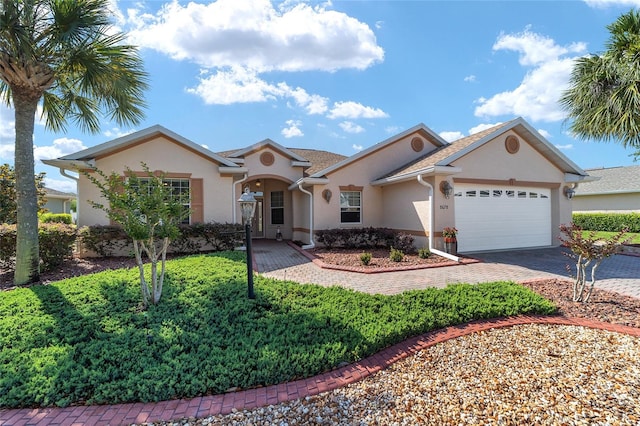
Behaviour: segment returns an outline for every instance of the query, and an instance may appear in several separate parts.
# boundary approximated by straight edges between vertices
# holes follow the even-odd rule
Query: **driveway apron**
[[[311,283],[327,286],[338,285],[367,293],[394,294],[409,290],[431,287],[442,287],[454,283],[475,283],[497,281],[514,281],[519,282],[548,278],[571,279],[566,266],[571,264],[571,260],[562,254],[563,249],[558,247],[526,250],[479,253],[471,254],[482,262],[477,263],[444,267],[437,267],[415,270],[367,274],[325,269],[313,263],[296,249],[283,242],[264,240],[256,240],[253,249],[257,272],[266,277],[305,283]],[[616,255],[603,261],[596,274],[596,287],[635,297],[640,299],[640,258],[626,255]]]

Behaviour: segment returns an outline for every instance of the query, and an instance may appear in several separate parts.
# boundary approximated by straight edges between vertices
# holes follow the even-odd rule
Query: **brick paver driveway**
[[[472,283],[503,280],[520,281],[551,277],[567,279],[569,274],[566,269],[569,259],[562,255],[562,248],[553,248],[487,253],[479,253],[472,255],[483,261],[479,263],[417,270],[367,274],[322,269],[311,262],[294,248],[282,242],[266,241],[257,240],[254,244],[255,263],[258,271],[264,276],[306,283],[314,283],[322,285],[339,285],[356,290],[370,293],[393,294],[412,289],[419,289],[427,287],[443,287],[448,284],[461,282]],[[640,298],[640,258],[626,255],[617,255],[604,260],[597,272],[597,287]]]

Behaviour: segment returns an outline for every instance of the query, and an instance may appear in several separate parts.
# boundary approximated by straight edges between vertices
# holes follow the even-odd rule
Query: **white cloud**
[[[72,193],[77,193],[77,187],[76,182],[68,179],[54,179],[46,177],[44,179],[45,186],[48,188],[53,189],[60,191]]]
[[[464,77],[464,81],[467,82],[475,82],[476,80],[476,76],[474,75],[471,75]]]
[[[227,105],[235,103],[263,102],[269,99],[275,99],[275,95],[280,94],[281,90],[259,78],[256,73],[240,67],[235,67],[227,70],[219,70],[215,74],[201,77],[198,85],[194,88],[187,89],[188,93],[196,94],[202,98],[206,104],[216,104]]]
[[[132,129],[126,131],[121,129],[117,127],[103,131],[103,135],[109,138],[117,138],[128,135],[136,131]]]
[[[456,131],[444,131],[439,133],[439,134],[442,138],[448,142],[451,142],[459,139],[465,136],[462,132]]]
[[[177,60],[187,60],[205,67],[233,67],[240,66],[263,72],[276,70],[283,71],[295,71],[314,70],[333,71],[346,68],[364,69],[384,59],[384,51],[378,44],[374,33],[368,25],[341,12],[327,9],[331,3],[312,7],[306,3],[282,4],[277,10],[269,0],[220,0],[206,4],[191,2],[185,5],[172,1],[160,9],[156,15],[144,14],[140,11],[130,10],[128,14],[130,24],[134,27],[128,31],[133,44],[161,52]]]
[[[14,113],[13,109],[8,108],[5,103],[0,103],[0,142],[11,142],[13,145],[15,138],[15,128]]]
[[[555,147],[561,150],[569,150],[573,148],[573,144],[567,144],[565,145],[555,145]]]
[[[587,5],[594,8],[606,8],[610,6],[624,6],[640,8],[640,0],[583,0]]]
[[[353,144],[352,147],[355,151],[359,151],[358,152],[363,150],[363,146],[361,145]]]
[[[540,133],[544,138],[549,139],[552,137],[551,133],[543,129],[537,129],[538,133]]]
[[[344,132],[355,134],[364,132],[365,130],[362,126],[358,125],[355,123],[348,121],[344,121],[340,123],[339,124],[339,125],[342,129]]]
[[[305,135],[300,128],[303,122],[296,120],[287,120],[286,123],[287,127],[282,130],[281,133],[285,138],[300,137]]]
[[[87,148],[85,147],[81,140],[69,138],[60,138],[54,140],[52,145],[44,146],[34,146],[34,156],[36,161],[44,159],[53,159],[85,149]]]
[[[547,62],[557,60],[559,57],[568,53],[584,53],[586,50],[586,43],[574,43],[566,47],[557,45],[554,40],[548,37],[532,32],[527,28],[524,32],[517,34],[501,34],[493,47],[493,51],[506,50],[512,50],[520,53],[519,63],[524,66],[531,66],[543,64]]]
[[[402,129],[398,126],[389,126],[384,129],[386,133],[391,134],[395,134],[401,131]]]
[[[8,162],[13,163],[14,159],[15,146],[14,142],[9,144],[0,144],[0,160],[3,160],[3,162]]]
[[[485,130],[495,126],[502,123],[499,122],[498,123],[490,124],[480,124],[476,126],[469,129],[469,135],[471,135]]]
[[[586,51],[586,45],[582,43],[574,43],[567,46],[558,46],[553,39],[534,33],[527,29],[521,34],[500,35],[493,47],[494,50],[512,50],[520,53],[519,63],[524,67],[529,68],[520,84],[517,88],[496,94],[489,98],[481,98],[477,100],[478,105],[475,110],[475,115],[479,117],[489,117],[505,115],[511,115],[522,116],[533,121],[542,121],[553,122],[562,120],[565,115],[558,102],[559,95],[566,89],[575,58]]]
[[[362,118],[385,118],[389,115],[380,109],[369,107],[353,101],[347,101],[345,102],[335,102],[331,110],[327,116],[332,119],[341,118],[353,119]]]

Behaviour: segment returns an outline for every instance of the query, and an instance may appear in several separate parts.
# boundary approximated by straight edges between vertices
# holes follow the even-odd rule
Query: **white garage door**
[[[551,214],[550,189],[504,186],[475,185],[455,185],[455,213],[456,227],[459,231],[458,238],[458,251],[463,252],[545,246],[551,245]]]

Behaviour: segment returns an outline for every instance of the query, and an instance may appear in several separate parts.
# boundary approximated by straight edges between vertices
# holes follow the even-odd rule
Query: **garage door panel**
[[[481,185],[467,185],[455,188],[455,208],[456,226],[459,230],[458,245],[458,250],[462,252],[527,247],[546,246],[551,244],[551,223],[550,190],[538,188],[510,187],[493,187]]]

